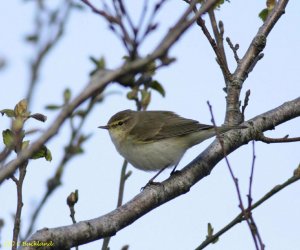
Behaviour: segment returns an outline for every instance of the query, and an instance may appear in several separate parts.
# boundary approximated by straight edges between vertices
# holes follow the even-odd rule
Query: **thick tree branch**
[[[18,158],[12,161],[8,164],[0,169],[0,184],[7,178],[9,177],[16,171],[17,167],[25,161],[44,144],[56,134],[57,134],[61,126],[73,111],[82,103],[97,93],[102,92],[109,83],[131,72],[135,72],[141,69],[151,62],[164,56],[172,46],[196,20],[200,16],[211,8],[218,0],[211,0],[206,2],[201,8],[193,17],[189,19],[193,7],[197,1],[194,1],[187,9],[172,28],[168,32],[151,54],[144,58],[135,60],[136,61],[125,63],[122,67],[110,72],[101,71],[95,74],[89,83],[75,99],[65,106],[56,119],[56,121],[47,129],[45,133],[28,148],[21,153]]]
[[[54,241],[54,246],[50,247],[49,249],[62,249],[86,243],[106,237],[114,235],[123,228],[129,225],[141,217],[155,208],[189,191],[192,186],[210,173],[217,163],[224,158],[222,149],[219,142],[216,139],[209,147],[179,173],[170,177],[160,185],[147,187],[139,194],[130,201],[111,212],[98,218],[80,222],[73,225],[50,229],[46,228],[38,231],[27,240],[27,242],[39,241],[44,242]],[[296,99],[288,102],[272,110],[262,114],[248,121],[252,128],[235,131],[231,131],[227,133],[224,139],[224,145],[227,155],[236,149],[252,140],[255,135],[255,130],[265,131],[287,121],[300,116],[300,96]],[[36,249],[38,248],[24,247],[23,249]]]

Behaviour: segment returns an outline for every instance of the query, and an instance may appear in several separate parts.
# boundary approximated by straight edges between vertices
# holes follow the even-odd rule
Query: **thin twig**
[[[230,72],[226,62],[224,60],[221,52],[216,42],[212,37],[205,24],[204,20],[199,16],[196,21],[197,25],[202,28],[203,33],[206,37],[211,45],[216,55],[217,59],[217,61],[221,69],[226,82],[231,80],[231,72]],[[194,7],[193,8],[194,13],[196,13],[198,8]],[[190,4],[190,1],[188,0],[182,0],[184,1],[189,4]]]
[[[154,30],[155,30],[158,25],[157,23],[154,23],[154,19],[156,16],[159,10],[162,8],[163,4],[167,2],[166,0],[161,0],[155,4],[153,9],[147,22],[146,21],[146,26],[145,30],[137,41],[139,44],[143,42],[147,36],[148,35]],[[142,12],[140,18],[138,27],[140,27],[141,29],[142,24],[145,19],[145,14],[147,9],[147,5],[148,1],[144,1],[145,4]]]
[[[75,190],[75,192],[71,192],[69,196],[67,198],[67,204],[70,210],[70,216],[72,220],[72,223],[75,224],[77,223],[75,217],[75,205],[78,201],[79,197],[78,192],[78,190]],[[78,250],[79,248],[80,247],[76,246],[75,249]]]
[[[133,40],[130,36],[128,31],[126,28],[124,23],[123,22],[123,16],[122,12],[120,8],[121,7],[116,4],[116,0],[112,0],[115,12],[116,17],[118,21],[118,23],[117,23],[122,32],[123,42],[127,50],[129,55],[130,55],[132,50],[134,46],[134,44]]]
[[[18,244],[17,244],[19,236],[21,223],[21,218],[23,203],[23,193],[22,195],[23,189],[23,183],[25,178],[26,172],[27,163],[24,163],[19,169],[19,179],[17,179],[13,176],[12,175],[12,180],[16,183],[17,191],[17,207],[14,220],[13,236],[12,241],[13,243],[12,250],[16,250],[18,246]]]
[[[112,15],[110,15],[105,11],[98,9],[87,0],[80,0],[88,6],[90,7],[93,12],[102,16],[109,22],[112,23],[117,23],[120,21]]]
[[[123,198],[125,185],[126,180],[128,179],[131,174],[131,171],[127,172],[126,171],[128,163],[126,160],[124,160],[121,171],[119,187],[118,198],[117,204],[117,208],[121,206],[123,202]],[[109,244],[111,237],[105,237],[102,244],[102,250],[108,250],[109,248]]]
[[[18,179],[12,175],[11,179],[15,182],[17,191],[17,206],[14,220],[13,235],[12,241],[13,245],[12,246],[12,250],[16,250],[18,246],[18,242],[20,231],[21,223],[21,219],[23,204],[23,184],[26,174],[26,169],[28,162],[28,160],[27,160],[19,166],[19,177]],[[13,138],[13,142],[14,148],[17,154],[17,156],[19,156],[22,150],[22,144],[24,137],[24,131],[23,129],[25,119],[24,121],[19,114],[12,122],[12,132],[14,136]],[[21,121],[21,126],[17,126],[17,121]],[[26,104],[26,111],[27,109],[27,102]],[[18,104],[16,107],[17,108]]]
[[[78,190],[75,190],[75,192],[71,192],[69,196],[67,198],[67,204],[70,210],[70,216],[72,220],[73,224],[77,223],[75,217],[75,204],[78,202],[79,198],[78,194]]]
[[[137,32],[138,30],[133,23],[133,22],[127,9],[126,8],[126,7],[123,2],[123,0],[117,0],[119,4],[122,15],[124,15],[127,20],[128,23],[134,35],[135,40],[136,40]]]
[[[61,184],[61,180],[65,169],[68,162],[77,154],[73,154],[69,150],[65,150],[64,154],[61,159],[60,163],[59,163],[53,176],[47,180],[47,189],[44,195],[35,209],[31,217],[30,224],[25,235],[25,240],[31,234],[34,228],[37,219],[43,207],[48,199]],[[70,124],[72,128],[71,131],[71,135],[70,140],[65,148],[68,149],[72,148],[81,133],[82,128],[86,120],[86,118],[92,110],[97,100],[97,98],[95,95],[90,101],[87,107],[84,111],[80,121],[76,128],[72,127],[73,126],[72,119],[70,119]]]
[[[43,197],[40,201],[38,205],[33,212],[30,220],[30,224],[24,237],[24,239],[28,238],[33,231],[35,226],[36,221],[42,209],[46,203],[46,202],[56,189],[57,187],[61,185],[60,179],[63,171],[64,167],[69,160],[69,158],[65,155],[61,161],[55,173],[54,177],[50,178],[47,183],[47,189]]]
[[[244,100],[244,103],[242,107],[242,111],[243,121],[245,120],[245,111],[247,106],[248,106],[249,103],[249,99],[251,92],[249,88],[246,92]]]
[[[295,170],[295,174],[293,176],[283,183],[277,185],[268,192],[261,198],[256,202],[249,208],[249,211],[253,211],[253,210],[261,205],[280,191],[284,189],[288,186],[299,180],[300,180],[300,166]],[[238,215],[230,222],[224,227],[216,233],[208,238],[204,241],[201,243],[202,244],[195,249],[197,250],[201,250],[205,248],[208,245],[212,243],[222,235],[228,231],[237,224],[241,222],[246,219],[243,213],[242,212]]]
[[[252,158],[251,171],[249,180],[249,184],[248,199],[248,209],[251,208],[252,204],[252,187],[253,181],[254,169],[256,157],[255,152],[255,143],[256,142],[252,141],[252,150],[253,154]]]
[[[235,176],[232,169],[227,156],[223,139],[220,136],[217,129],[213,114],[212,107],[209,102],[207,102],[211,114],[212,120],[211,118],[213,125],[214,125],[217,138],[219,140],[224,156],[225,160],[231,176],[235,185],[236,190],[238,197],[239,202],[239,206],[245,218],[251,233],[255,246],[257,250],[259,249],[263,250],[264,249],[264,245],[262,241],[255,222],[252,215],[250,211],[244,207],[238,182],[238,180]]]
[[[259,133],[256,137],[255,140],[264,142],[269,144],[270,143],[281,143],[296,142],[300,141],[300,137],[295,137],[291,138],[287,137],[290,135],[287,135],[282,138],[270,138],[263,135],[263,133]]]
[[[258,62],[259,61],[264,57],[264,53],[259,53],[261,54],[258,54],[255,58],[253,62],[247,71],[247,75],[251,73],[249,72],[253,72],[252,71]]]
[[[51,20],[52,12],[49,12],[48,23],[43,25],[41,20],[44,13],[43,9],[44,7],[39,4],[40,1],[37,3],[39,7],[36,13],[37,17],[36,18],[36,36],[42,36],[42,33],[45,33],[42,29],[47,29],[51,30],[46,33],[51,34],[44,44],[36,43],[37,53],[36,57],[31,64],[31,68],[29,85],[26,97],[28,104],[30,105],[36,84],[37,84],[39,75],[40,68],[46,57],[54,46],[59,42],[63,34],[66,25],[69,18],[72,7],[72,0],[66,0],[68,1],[63,1],[61,7],[54,11],[63,12],[62,16],[64,17],[58,22],[54,22]],[[41,39],[39,40],[45,41],[45,39]]]
[[[213,8],[208,13],[213,31],[218,50],[222,58],[222,61],[219,63],[224,63],[224,67],[228,68],[227,59],[226,61],[226,56],[224,48],[223,40],[224,28],[222,21],[219,22],[219,27],[218,27]],[[222,29],[219,30],[220,26]]]
[[[121,206],[123,203],[123,199],[125,184],[126,180],[128,179],[132,172],[131,171],[127,172],[126,173],[127,169],[128,162],[125,160],[124,159],[123,165],[121,171],[120,181],[119,185],[119,189],[118,198],[117,207]]]
[[[233,52],[234,56],[235,59],[238,64],[239,64],[240,60],[239,56],[238,56],[237,52],[239,48],[239,44],[235,44],[234,46],[229,37],[226,37],[226,40],[229,46]]]
[[[137,23],[138,32],[141,33],[142,26],[144,22],[146,19],[145,17],[148,10],[148,1],[146,0],[147,1],[143,1],[143,7],[139,17],[139,19]],[[149,25],[146,25],[146,29],[143,35],[142,34],[140,39],[138,36],[138,33],[137,34],[136,41],[139,45],[142,42],[143,38],[144,38],[149,26],[152,21],[147,24]],[[154,14],[154,10],[151,14],[152,17]]]

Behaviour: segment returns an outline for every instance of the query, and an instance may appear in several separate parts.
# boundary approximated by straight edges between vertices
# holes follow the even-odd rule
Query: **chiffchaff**
[[[151,182],[166,168],[174,166],[173,172],[186,151],[193,146],[203,141],[216,135],[216,132],[222,134],[232,129],[240,129],[245,127],[235,126],[227,126],[215,127],[211,125],[200,124],[198,121],[181,117],[174,113],[169,111],[140,111],[124,110],[113,115],[106,126],[99,126],[99,128],[108,130],[112,141],[120,154],[130,163],[137,168],[146,171],[154,171],[161,170],[148,182]]]

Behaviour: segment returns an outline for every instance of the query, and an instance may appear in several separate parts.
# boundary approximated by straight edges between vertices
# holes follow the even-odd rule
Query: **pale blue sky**
[[[223,160],[216,167],[209,176],[194,186],[190,192],[156,209],[121,231],[111,241],[111,249],[119,249],[127,243],[132,250],[169,249],[193,249],[205,239],[208,221],[217,230],[221,228],[239,213],[237,197],[234,186]],[[84,127],[85,133],[93,133],[93,137],[85,145],[85,155],[77,157],[69,163],[63,178],[63,184],[48,201],[37,223],[37,228],[63,226],[71,223],[65,199],[72,190],[79,189],[79,203],[75,206],[77,221],[98,217],[115,208],[122,159],[116,151],[106,131],[98,130],[97,126],[105,124],[111,115],[121,110],[129,108],[134,109],[134,103],[125,99],[128,90],[114,84],[105,90],[119,92],[107,98],[103,104],[94,110]],[[30,120],[27,127],[47,128],[55,118],[56,114],[45,110],[45,105],[52,103],[59,103],[64,89],[69,86],[76,95],[89,80],[88,75],[92,68],[88,56],[104,56],[110,69],[120,65],[125,53],[120,42],[108,31],[107,26],[103,20],[86,9],[84,12],[74,12],[67,27],[65,37],[53,51],[43,66],[40,80],[31,111],[45,113],[49,117],[45,124]],[[199,28],[194,25],[168,54],[178,59],[175,63],[157,72],[157,78],[165,87],[167,94],[165,99],[153,92],[149,110],[172,110],[185,117],[196,119],[204,123],[210,123],[210,116],[206,101],[209,100],[213,107],[216,120],[220,125],[224,119],[225,101],[223,77],[216,63],[214,54]],[[251,88],[250,102],[246,112],[246,120],[280,105],[299,96],[300,90],[299,78],[300,36],[299,28],[300,18],[299,13],[300,1],[291,1],[288,6],[286,12],[268,38],[264,57],[258,64],[245,83],[243,93]],[[23,42],[23,37],[32,30],[33,9],[30,1],[26,4],[21,1],[12,0],[3,2],[0,12],[0,56],[8,59],[7,69],[0,72],[0,82],[2,86],[0,94],[0,109],[11,108],[25,95],[28,79],[28,62],[32,54],[32,48]],[[267,249],[278,250],[286,249],[295,250],[300,248],[299,231],[300,215],[299,182],[291,186],[254,211],[254,215]],[[255,169],[253,192],[254,200],[258,199],[273,187],[289,178],[299,163],[299,143],[268,145],[256,142],[257,159]],[[233,42],[240,44],[239,56],[243,55],[262,22],[257,16],[266,1],[233,1],[215,13],[217,17],[223,20],[225,27],[225,36],[229,36]],[[40,160],[30,162],[24,187],[23,225],[27,228],[30,213],[45,192],[45,182],[53,173],[63,153],[63,148],[69,137],[67,125],[59,131],[59,136],[48,143],[54,157],[51,163]],[[210,250],[227,249],[234,250],[255,248],[247,224],[242,223],[220,238],[218,243],[206,248]],[[11,214],[15,212],[16,195],[15,186],[12,181],[6,181],[0,188],[1,209],[0,217],[5,219],[6,225],[1,235],[2,241],[10,241],[12,237],[12,225]],[[229,158],[242,189],[244,199],[248,188],[248,181],[252,157],[252,146],[250,144],[236,150]],[[169,1],[158,17],[164,21],[157,33],[147,40],[142,51],[145,55],[154,47],[185,6],[184,1]],[[154,175],[137,170],[130,166],[133,173],[126,184],[124,201],[127,201],[139,193],[140,189]],[[299,118],[281,125],[266,135],[281,137],[287,134],[291,136],[299,136]],[[184,157],[179,166],[179,170],[198,155],[213,140],[209,140],[191,149]],[[226,45],[227,57],[232,71],[236,66],[231,52]],[[102,243],[99,241],[80,247],[80,249],[99,249]],[[140,11],[136,1],[128,1],[133,16]],[[0,130],[7,128],[7,118],[1,117]],[[159,177],[163,180],[169,176],[169,170]]]

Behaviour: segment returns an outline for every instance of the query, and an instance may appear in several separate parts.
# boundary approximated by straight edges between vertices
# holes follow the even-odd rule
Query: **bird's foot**
[[[150,180],[145,186],[141,188],[141,193],[145,188],[153,186],[159,186],[163,184],[159,182],[155,182],[151,180]]]
[[[179,170],[174,170],[176,171],[171,171],[170,176],[176,175],[181,173],[181,171]]]

